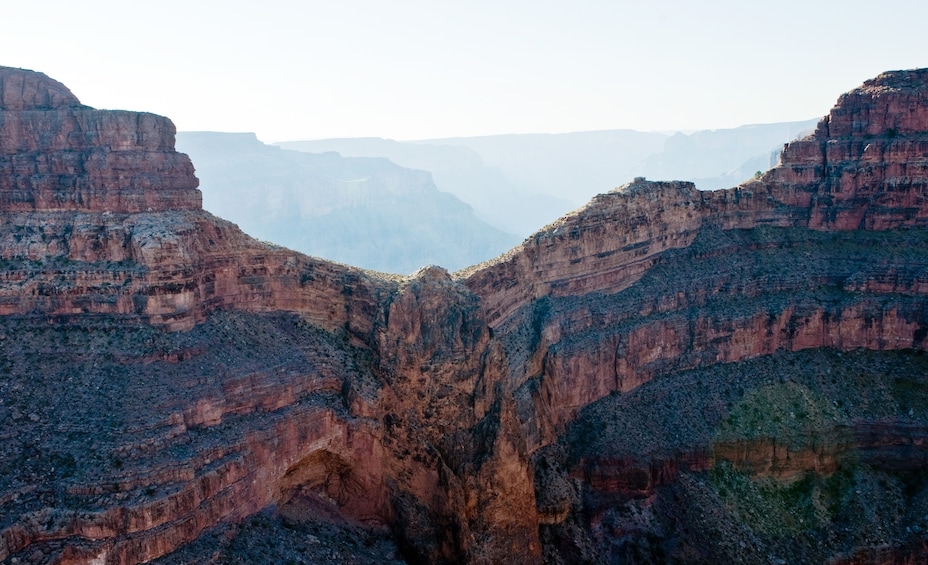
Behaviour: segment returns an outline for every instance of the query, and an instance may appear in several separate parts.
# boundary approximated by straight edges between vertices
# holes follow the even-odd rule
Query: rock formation
[[[175,128],[168,119],[155,115],[132,112],[99,111],[83,106],[65,86],[40,74],[5,71],[0,79],[0,111],[2,115],[2,135],[0,139],[0,205],[4,211],[82,211],[123,213],[199,209],[201,201],[191,163],[186,157],[173,151]]]
[[[404,278],[389,278],[308,257],[248,238],[235,226],[201,210],[190,160],[173,150],[173,126],[163,117],[85,108],[61,85],[38,73],[0,67],[0,375],[0,560],[42,563],[222,562],[248,559],[259,545],[262,560],[331,560],[347,552],[366,562],[448,563],[749,562],[903,563],[928,558],[928,483],[925,476],[928,391],[924,353],[928,329],[928,70],[885,73],[842,98],[812,136],[786,146],[780,165],[753,181],[728,190],[700,193],[690,183],[635,180],[546,227],[501,258],[453,275],[433,266]]]
[[[368,524],[393,525],[407,555],[429,560],[492,562],[516,548],[540,557],[527,451],[503,402],[488,402],[477,415],[466,400],[485,375],[501,370],[472,352],[488,347],[489,335],[474,298],[439,268],[427,269],[407,282],[378,277],[253,240],[232,225],[201,210],[194,172],[186,156],[173,151],[173,125],[162,117],[87,109],[56,82],[29,71],[3,68],[4,101],[21,91],[27,99],[2,111],[6,198],[3,202],[1,310],[11,338],[4,394],[4,474],[0,556],[62,562],[140,562],[166,554],[216,525],[239,520],[272,505],[297,516],[307,507]],[[46,162],[88,162],[91,158],[112,164],[93,173],[76,166],[53,183],[42,167]],[[482,459],[460,458],[452,469],[438,450],[449,441]],[[418,386],[428,375],[456,382],[425,391]],[[35,376],[56,374],[55,397]],[[224,440],[199,435],[204,430],[223,431]],[[49,85],[47,95],[35,94],[36,85]]]

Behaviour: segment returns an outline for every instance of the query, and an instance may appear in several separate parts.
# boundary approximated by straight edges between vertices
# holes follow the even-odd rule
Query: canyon
[[[178,132],[176,149],[189,155],[196,165],[205,210],[236,223],[247,234],[306,254],[362,268],[389,273],[409,274],[426,264],[440,264],[452,271],[494,257],[518,243],[523,238],[497,230],[477,217],[469,205],[437,187],[430,172],[402,167],[382,158],[344,157],[331,151],[309,154],[263,144],[252,134],[205,132]]]
[[[928,559],[928,360],[928,70],[886,72],[841,97],[809,137],[789,143],[771,171],[731,189],[703,192],[688,182],[635,179],[545,227],[499,258],[453,273],[430,265],[407,277],[388,276],[306,256],[250,237],[230,223],[203,211],[192,162],[174,149],[174,124],[158,115],[86,108],[65,86],[37,72],[1,67],[0,80],[0,561],[12,563],[266,562],[437,563],[917,563]]]

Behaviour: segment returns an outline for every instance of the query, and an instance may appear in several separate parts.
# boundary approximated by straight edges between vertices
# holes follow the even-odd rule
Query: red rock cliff
[[[0,210],[4,220],[1,255],[8,265],[0,276],[0,314],[107,315],[136,317],[175,329],[189,328],[216,307],[231,306],[251,311],[300,311],[327,328],[342,327],[355,321],[369,328],[369,311],[356,318],[355,304],[369,303],[370,279],[353,269],[339,267],[250,239],[235,226],[203,212],[197,178],[188,157],[174,150],[175,126],[165,117],[135,112],[95,110],[81,105],[65,87],[39,73],[6,67],[0,69]],[[357,283],[359,292],[349,296],[342,290]]]
[[[786,145],[779,165],[760,178],[728,190],[700,193],[690,184],[638,180],[605,195],[532,236],[506,256],[464,274],[464,284],[480,297],[489,323],[506,347],[517,410],[530,452],[550,470],[546,447],[560,442],[580,416],[587,434],[605,433],[603,423],[622,417],[622,410],[582,415],[590,405],[612,406],[630,392],[670,387],[657,379],[686,371],[741,364],[751,360],[825,348],[840,351],[925,350],[928,274],[924,231],[928,215],[928,70],[886,73],[844,96],[811,136]],[[616,507],[601,501],[655,496],[660,484],[678,490],[677,471],[702,473],[727,459],[751,469],[775,469],[774,476],[802,477],[826,475],[836,467],[831,454],[851,451],[878,469],[898,469],[897,443],[910,446],[919,442],[908,426],[899,423],[884,444],[870,445],[860,434],[856,443],[828,429],[816,430],[801,448],[788,445],[782,437],[764,437],[740,444],[712,443],[711,438],[679,444],[673,438],[687,435],[685,422],[680,429],[666,429],[662,439],[676,448],[639,444],[639,453],[609,454],[618,447],[583,449],[589,437],[572,435],[567,450],[580,461],[570,474],[586,486],[584,514],[595,518],[586,526],[597,532],[596,520],[615,520]],[[565,503],[542,499],[551,513],[545,515],[549,547],[563,559],[587,555],[562,537],[576,525]],[[635,425],[648,429],[677,418],[657,401],[654,413],[626,417],[655,420]],[[636,536],[621,528],[614,533],[600,532],[602,548],[625,544]],[[857,409],[847,411],[857,429],[882,426]],[[717,419],[725,419],[732,408],[707,397]],[[634,531],[656,531],[638,515],[626,524]],[[536,487],[557,483],[544,472],[536,477]],[[921,462],[923,451],[906,446],[908,457]],[[622,445],[628,439],[620,434],[613,445]],[[734,554],[721,553],[716,558],[729,561]],[[848,402],[836,392],[832,403]],[[745,376],[741,389],[755,385]],[[709,537],[699,542],[715,548]]]
[[[819,467],[832,474],[851,450],[872,468],[912,471],[901,459],[922,462],[921,421],[921,408],[849,409],[839,427],[829,403],[809,402],[828,428],[783,438],[736,435],[731,419],[774,384],[744,376],[737,399],[714,398],[697,385],[689,388],[710,433],[691,436],[686,422],[666,431],[677,412],[659,403],[673,395],[659,387],[693,378],[693,371],[716,371],[823,349],[832,352],[925,350],[928,333],[928,179],[928,71],[886,73],[843,97],[813,136],[787,145],[780,165],[759,179],[725,191],[699,192],[690,183],[634,181],[545,228],[507,255],[454,277],[435,267],[400,281],[315,259],[251,239],[234,226],[202,211],[191,162],[173,150],[174,125],[155,115],[86,109],[64,86],[37,73],[3,68],[0,72],[0,315],[4,405],[0,405],[0,557],[62,563],[129,563],[157,559],[219,527],[273,506],[289,517],[313,512],[390,528],[407,559],[422,562],[578,561],[637,531],[673,540],[675,524],[703,527],[680,507],[655,498],[664,487],[724,514],[703,475],[718,462],[791,480]],[[590,448],[589,434],[652,420],[655,442],[621,448],[637,436],[619,433],[613,446]],[[626,403],[577,435],[590,414],[640,393],[655,411],[627,417],[644,404]],[[631,497],[639,514],[622,522],[613,502]],[[848,556],[869,543],[862,532],[839,548]],[[922,384],[899,378],[892,385],[918,398]],[[783,385],[786,397],[809,398],[804,389]]]
[[[477,312],[476,299],[440,269],[426,270],[403,284],[255,241],[233,225],[202,211],[190,160],[173,150],[174,127],[167,119],[147,114],[94,110],[80,105],[65,87],[35,72],[3,68],[0,73],[4,104],[0,117],[0,258],[0,313],[8,324],[58,324],[65,333],[148,326],[193,333],[161,334],[172,353],[150,345],[162,338],[146,338],[140,355],[105,346],[97,369],[144,376],[119,383],[118,403],[134,405],[106,415],[104,426],[86,425],[87,411],[69,406],[32,408],[26,429],[17,431],[18,408],[7,434],[10,471],[3,486],[0,558],[27,554],[62,563],[147,561],[171,551],[218,524],[240,520],[270,505],[291,516],[320,504],[329,512],[365,523],[391,524],[407,553],[420,559],[493,563],[518,549],[530,563],[540,560],[531,476],[525,448],[509,403],[484,397],[480,410],[472,410],[477,387],[495,388],[499,369],[485,369],[488,329]],[[104,450],[119,468],[89,467],[35,493],[35,484],[49,485],[55,471],[16,464],[21,442],[47,442],[47,425],[59,425],[98,437],[90,451]],[[48,373],[80,365],[80,354],[47,343],[51,357],[68,359],[32,370]],[[216,321],[228,309],[245,314],[230,316],[242,341],[222,344],[229,326],[216,330]],[[65,396],[83,396],[89,375],[78,370],[60,389]],[[226,430],[224,443],[197,443],[200,430]],[[479,465],[452,452],[454,445],[482,454]],[[74,441],[66,460],[83,462],[81,441]],[[322,345],[291,341],[293,332],[312,342],[323,331]],[[152,364],[164,367],[164,381],[147,369]],[[183,346],[180,342],[204,339],[207,345]],[[86,320],[101,321],[103,326],[88,330]],[[179,384],[186,392],[177,398],[170,390]],[[107,367],[114,361],[131,371]],[[246,356],[231,365],[226,357]],[[135,406],[134,398],[153,399]]]
[[[480,296],[490,325],[504,333],[525,320],[540,304],[557,304],[560,298],[590,297],[586,303],[550,317],[533,338],[543,346],[518,372],[528,378],[541,372],[560,375],[551,394],[560,399],[557,407],[548,407],[560,425],[570,420],[578,409],[614,390],[629,390],[656,375],[654,368],[688,359],[687,363],[704,363],[700,351],[717,361],[731,362],[777,351],[821,347],[886,349],[924,346],[918,332],[925,320],[862,301],[830,313],[814,307],[798,316],[794,304],[777,311],[693,321],[693,307],[723,295],[727,300],[776,293],[796,293],[828,284],[854,291],[924,295],[928,290],[924,271],[889,260],[860,269],[861,256],[843,258],[851,262],[845,272],[821,270],[786,278],[755,265],[752,272],[729,273],[745,265],[729,265],[726,256],[744,251],[745,241],[693,246],[710,233],[740,236],[747,230],[762,228],[807,229],[824,232],[857,230],[881,231],[928,226],[928,71],[889,72],[842,96],[812,136],[786,145],[779,165],[758,179],[728,190],[701,193],[691,183],[638,180],[595,198],[590,204],[539,231],[516,249],[482,267],[463,273],[466,286]],[[664,285],[651,284],[655,292],[644,298],[632,287],[668,260],[669,251],[714,270],[695,279],[679,280],[667,272]],[[603,343],[583,342],[576,355],[544,357],[549,347],[583,333],[598,335]],[[758,251],[807,246],[804,241],[779,241],[749,242]],[[611,309],[594,303],[630,289],[630,297]],[[632,327],[618,334],[603,329],[638,318]],[[572,381],[578,373],[586,376],[581,383]]]
[[[56,211],[60,210],[126,212],[198,209],[202,200],[189,158],[174,151],[175,128],[170,120],[156,115],[131,112],[99,111],[82,105],[67,88],[43,75],[18,69],[0,68],[0,209],[7,211]]]

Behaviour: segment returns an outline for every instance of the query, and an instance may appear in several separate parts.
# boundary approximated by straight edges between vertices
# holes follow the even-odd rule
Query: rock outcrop
[[[236,304],[246,311],[302,311],[327,328],[343,327],[370,316],[369,312],[356,317],[353,309],[370,300],[369,293],[391,286],[363,276],[359,270],[340,267],[251,239],[234,225],[204,213],[190,158],[174,150],[174,125],[164,117],[133,112],[94,110],[80,105],[65,87],[39,74],[5,67],[0,74],[4,108],[0,113],[0,209],[4,222],[1,257],[6,262],[0,283],[0,314],[13,314],[129,316],[174,329],[188,329],[215,308]],[[16,92],[23,92],[24,101],[12,101]]]
[[[922,348],[924,318],[876,306],[873,300],[885,294],[924,295],[928,288],[928,274],[922,266],[883,248],[884,231],[928,226],[928,119],[925,114],[928,73],[923,70],[884,74],[845,96],[812,136],[787,145],[780,165],[758,179],[729,190],[702,193],[685,182],[654,182],[641,179],[597,197],[586,207],[544,228],[508,254],[467,274],[465,285],[481,297],[490,325],[503,334],[523,334],[529,319],[536,327],[531,340],[546,345],[577,341],[578,334],[613,335],[606,343],[579,343],[577,357],[543,360],[547,370],[571,379],[583,373],[584,383],[567,382],[555,393],[566,412],[556,418],[560,425],[570,420],[578,409],[612,391],[629,391],[671,364],[702,365],[707,361],[701,353],[709,344],[712,362],[733,362],[778,351],[820,347],[889,349]],[[820,304],[785,302],[781,311],[739,312],[737,317],[693,319],[694,308],[742,299],[806,292],[824,287],[836,287],[850,293],[868,293],[841,310],[825,310]],[[518,375],[537,375],[541,361],[537,351]],[[821,260],[819,265],[790,264],[789,252]],[[539,309],[564,309],[546,325],[539,320]],[[902,244],[920,250],[920,237],[907,230]],[[864,155],[880,156],[875,164]],[[905,106],[904,118],[894,112]]]
[[[699,192],[690,183],[635,180],[548,226],[499,259],[453,275],[431,266],[403,279],[364,272],[256,241],[202,210],[190,161],[173,150],[173,125],[156,115],[89,110],[61,85],[37,73],[0,67],[0,437],[0,560],[61,563],[232,561],[248,554],[253,536],[261,536],[262,559],[286,562],[298,537],[320,561],[352,550],[345,537],[364,537],[371,547],[397,547],[383,559],[424,563],[573,562],[915,562],[926,558],[924,430],[928,429],[928,384],[924,359],[928,324],[928,70],[886,73],[843,97],[811,137],[787,145],[780,165],[755,180],[725,191]],[[322,531],[350,531],[353,535],[320,539]]]
[[[841,471],[860,481],[880,480],[923,493],[925,485],[911,477],[924,457],[920,436],[920,403],[906,404],[902,389],[922,390],[923,377],[897,375],[898,397],[878,401],[884,411],[876,416],[840,387],[821,394],[840,409],[842,425],[822,421],[795,434],[776,431],[748,438],[691,437],[686,431],[697,418],[716,430],[738,419],[738,404],[764,385],[745,373],[734,397],[719,398],[710,388],[689,390],[708,414],[692,411],[690,420],[677,416],[678,404],[654,402],[651,412],[630,409],[618,399],[639,390],[667,390],[667,377],[695,370],[721,372],[758,358],[780,358],[811,350],[925,350],[928,277],[925,240],[928,150],[924,70],[884,74],[844,97],[811,137],[787,145],[780,165],[756,180],[727,191],[697,192],[691,184],[636,180],[539,232],[510,254],[469,274],[464,283],[481,298],[495,333],[505,343],[520,421],[536,467],[563,469],[561,475],[535,474],[539,491],[568,477],[580,485],[580,493],[544,503],[558,509],[542,528],[547,560],[570,562],[595,554],[608,563],[619,553],[632,560],[766,561],[769,555],[790,554],[790,560],[825,560],[855,553],[854,545],[902,548],[897,558],[923,559],[921,523],[910,517],[886,526],[879,536],[840,540],[813,554],[777,546],[775,529],[724,530],[726,539],[762,540],[770,554],[762,556],[729,551],[711,540],[721,532],[687,538],[679,533],[698,524],[680,508],[659,507],[686,498],[719,521],[712,527],[750,523],[750,518],[722,510],[738,503],[722,496],[722,508],[705,498],[732,492],[731,478],[768,485],[810,484]],[[817,501],[838,508],[809,527],[828,529],[825,519],[856,524],[844,489],[841,500]],[[893,371],[868,368],[855,377],[881,389]],[[545,447],[564,441],[569,461],[551,461]],[[652,443],[629,440],[629,426],[652,433]],[[603,422],[632,420],[613,434]],[[577,530],[590,532],[594,540],[577,546]],[[862,504],[879,506],[868,486]],[[623,526],[611,531],[598,521],[616,521]],[[783,400],[778,397],[757,411],[770,410]],[[674,516],[676,534],[668,531],[667,516]],[[677,543],[682,553],[661,553]],[[781,418],[792,419],[798,411],[785,411]],[[900,458],[914,465],[903,471]],[[856,471],[863,460],[869,471]],[[811,498],[809,491],[789,491]]]
[[[79,211],[123,213],[198,209],[202,203],[192,165],[187,157],[174,151],[175,128],[169,120],[160,116],[135,112],[99,111],[83,106],[67,88],[41,74],[4,68],[0,80],[0,198],[0,207],[5,211]]]

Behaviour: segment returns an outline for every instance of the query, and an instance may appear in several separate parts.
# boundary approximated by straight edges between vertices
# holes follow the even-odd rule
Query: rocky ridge
[[[0,70],[0,192],[3,328],[0,421],[0,558],[55,563],[131,563],[163,558],[186,543],[200,560],[232,560],[221,540],[255,531],[248,522],[263,509],[299,529],[320,521],[391,537],[406,561],[492,563],[518,555],[522,562],[775,562],[810,558],[853,564],[923,558],[927,547],[919,516],[928,495],[922,474],[925,384],[919,356],[928,334],[928,205],[928,70],[886,73],[843,97],[812,136],[786,146],[780,165],[756,180],[725,191],[699,192],[689,183],[636,180],[545,228],[495,261],[453,275],[433,266],[406,278],[391,278],[313,259],[250,239],[230,224],[201,211],[190,161],[173,150],[173,126],[163,117],[87,109],[62,86],[38,73],[4,68]],[[882,516],[879,532],[861,527],[855,516]],[[766,521],[752,517],[765,507],[775,510]],[[778,406],[768,419],[758,406]]]

